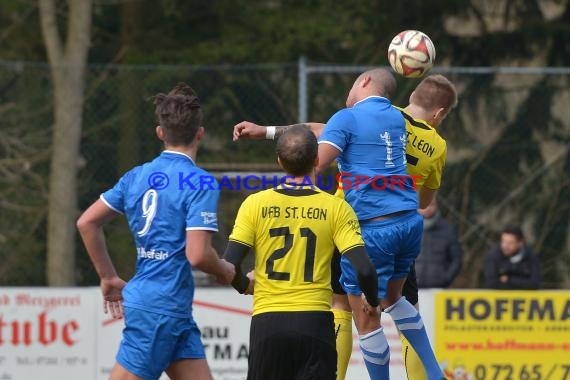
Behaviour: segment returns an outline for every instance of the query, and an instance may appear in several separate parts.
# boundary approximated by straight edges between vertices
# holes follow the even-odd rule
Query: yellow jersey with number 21
[[[238,212],[233,230],[229,239],[253,248],[255,257],[254,315],[266,312],[305,311],[330,311],[332,294],[331,283],[331,263],[335,245],[341,254],[352,248],[364,245],[355,213],[345,201],[320,190],[315,186],[285,184],[272,189],[263,191],[249,196],[242,204]]]

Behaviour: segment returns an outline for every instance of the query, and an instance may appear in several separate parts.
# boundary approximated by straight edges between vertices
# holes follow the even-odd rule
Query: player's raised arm
[[[242,121],[234,126],[233,133],[233,141],[248,139],[256,140],[257,139],[266,139],[266,135],[267,127],[263,126],[247,121]]]
[[[273,140],[279,138],[285,131],[294,126],[303,125],[309,128],[314,133],[317,138],[319,138],[326,124],[320,123],[312,122],[282,126],[263,126],[247,121],[242,121],[234,126],[233,135],[233,141],[244,140],[244,139],[257,140],[264,139]]]

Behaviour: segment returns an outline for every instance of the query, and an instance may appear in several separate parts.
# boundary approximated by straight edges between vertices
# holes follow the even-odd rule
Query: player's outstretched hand
[[[235,265],[229,262],[224,259],[220,259],[220,269],[218,275],[216,276],[217,282],[223,285],[230,285],[233,280],[235,276]]]
[[[124,314],[122,300],[123,302],[122,291],[126,284],[127,283],[118,277],[113,277],[106,279],[101,279],[100,284],[103,296],[103,306],[105,314],[110,313],[113,319],[122,319]]]
[[[254,123],[246,121],[242,121],[234,126],[233,135],[233,141],[248,139],[266,139],[266,127],[258,125]]]

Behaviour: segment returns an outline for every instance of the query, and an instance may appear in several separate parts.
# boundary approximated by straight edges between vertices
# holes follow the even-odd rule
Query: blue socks
[[[388,343],[383,331],[383,327],[364,335],[359,336],[360,348],[371,380],[385,380],[389,379],[389,365],[390,353]]]
[[[428,380],[440,380],[446,378],[440,368],[431,346],[421,317],[417,310],[402,296],[396,303],[384,310],[385,312],[389,313],[398,328],[415,350],[423,364],[427,375]]]

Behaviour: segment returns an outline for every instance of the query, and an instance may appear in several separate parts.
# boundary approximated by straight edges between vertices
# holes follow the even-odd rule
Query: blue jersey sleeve
[[[115,211],[119,213],[124,214],[125,210],[125,196],[130,178],[132,174],[132,170],[123,175],[119,180],[114,187],[101,194],[100,199],[110,208]]]
[[[327,143],[334,146],[342,152],[350,142],[355,124],[354,116],[352,114],[349,109],[344,109],[337,112],[330,118],[325,127],[323,132],[320,137],[319,143]]]
[[[187,206],[186,223],[186,230],[203,230],[218,231],[218,226],[217,213],[219,198],[219,190],[207,189],[192,190],[193,196],[189,201]]]

